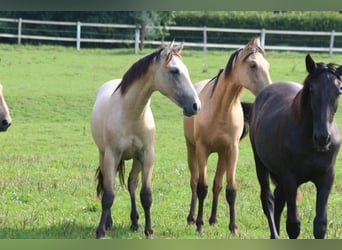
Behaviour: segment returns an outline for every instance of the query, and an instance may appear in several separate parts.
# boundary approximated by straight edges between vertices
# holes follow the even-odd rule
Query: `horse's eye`
[[[257,67],[257,63],[253,61],[253,62],[250,63],[250,68],[252,69],[256,69]]]
[[[173,74],[179,74],[179,69],[177,68],[170,68],[170,72]]]

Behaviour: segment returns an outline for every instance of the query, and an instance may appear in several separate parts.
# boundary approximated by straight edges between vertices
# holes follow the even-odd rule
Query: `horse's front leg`
[[[199,203],[198,206],[198,212],[196,221],[197,231],[197,232],[202,233],[203,229],[203,211],[204,201],[206,197],[208,192],[207,175],[207,163],[208,155],[205,151],[203,147],[201,147],[197,146],[196,151],[196,155],[198,170],[199,178],[198,176],[197,191],[197,195]]]
[[[286,202],[287,206],[287,211],[286,230],[288,235],[290,239],[295,239],[299,236],[300,232],[300,220],[297,211],[296,201],[297,197],[297,184],[295,183],[295,179],[290,176],[282,180],[284,184],[283,186],[287,188],[283,190],[284,192]]]
[[[324,177],[323,180],[319,182],[315,182],[316,187],[317,191],[316,204],[316,216],[315,216],[313,228],[314,228],[314,237],[317,239],[323,239],[325,236],[327,228],[327,205],[328,199],[334,179],[333,167]]]
[[[133,231],[137,231],[138,229],[138,222],[139,216],[136,205],[136,198],[135,193],[138,183],[138,176],[141,170],[141,163],[137,160],[133,160],[133,164],[132,169],[129,175],[128,182],[128,188],[130,196],[131,202],[131,211],[130,215],[131,221],[131,230]]]
[[[99,178],[99,182],[102,178],[102,187],[100,187],[103,191],[101,202],[102,208],[101,216],[99,225],[96,231],[96,238],[99,239],[105,237],[105,230],[110,229],[112,225],[111,208],[114,201],[114,192],[115,168],[115,160],[112,153],[110,149],[106,151],[104,155],[103,154],[103,159],[100,159],[100,171],[101,176]]]
[[[280,185],[277,185],[274,191],[274,203],[275,207],[274,218],[276,227],[278,234],[279,236],[280,234],[280,229],[281,215],[283,210],[285,206],[285,199],[282,188]]]
[[[196,161],[196,150],[195,146],[191,144],[188,140],[186,140],[188,165],[190,172],[190,176],[191,198],[189,214],[188,213],[187,220],[188,224],[194,224],[195,222],[195,212],[197,200],[197,193],[198,173],[198,169]]]
[[[143,207],[145,216],[145,228],[144,232],[146,236],[147,237],[152,238],[153,234],[153,231],[151,223],[151,219],[150,210],[152,203],[152,191],[151,187],[152,177],[153,167],[154,155],[154,151],[152,151],[148,153],[145,153],[145,157],[143,158],[142,165],[142,185],[140,195],[141,203]]]
[[[273,239],[278,239],[279,237],[275,224],[274,219],[274,197],[270,189],[270,184],[269,179],[270,177],[268,169],[263,165],[256,153],[254,147],[253,149],[255,162],[256,166],[256,170],[257,176],[260,186],[261,189],[260,196],[263,211],[268,221],[268,223],[270,231],[270,238]]]
[[[236,223],[235,214],[235,203],[237,190],[236,186],[235,177],[238,158],[238,152],[239,142],[240,141],[236,140],[234,145],[232,145],[232,147],[228,149],[228,152],[223,160],[222,164],[225,164],[226,168],[227,187],[226,188],[226,199],[229,206],[230,219],[229,228],[229,229],[233,234],[237,234],[237,231],[238,227]]]

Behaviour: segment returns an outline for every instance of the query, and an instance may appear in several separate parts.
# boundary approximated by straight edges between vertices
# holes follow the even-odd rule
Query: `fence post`
[[[77,21],[77,27],[76,42],[76,46],[77,50],[80,50],[81,42],[81,22],[79,21]]]
[[[203,26],[203,51],[206,52],[207,52],[207,26]]]
[[[140,33],[140,25],[138,24],[136,25],[135,34],[135,48],[134,46],[135,50],[135,54],[138,54],[139,50]]]
[[[265,42],[266,30],[263,28],[261,31],[261,36],[260,41],[261,39],[260,44],[261,42],[261,47],[264,48],[265,46]]]
[[[19,18],[18,21],[18,39],[17,37],[18,41],[18,45],[21,45],[22,28],[22,18]]]
[[[336,31],[332,30],[330,38],[329,54],[331,56],[333,53],[334,42],[335,32]]]

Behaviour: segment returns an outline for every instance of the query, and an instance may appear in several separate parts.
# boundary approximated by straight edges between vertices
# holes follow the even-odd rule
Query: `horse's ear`
[[[246,48],[257,46],[257,47],[261,47],[260,38],[258,36],[254,36],[256,37],[251,38],[247,45],[246,44]]]
[[[162,56],[160,57],[164,57],[166,58],[172,50],[174,45],[174,39],[170,44],[163,49],[160,54]]]
[[[180,54],[184,46],[184,42],[181,42],[180,44],[174,47],[175,51],[179,54]]]
[[[336,73],[341,76],[342,76],[342,65],[341,65],[336,69]]]
[[[313,73],[315,70],[317,66],[316,64],[311,57],[310,54],[307,54],[306,58],[305,59],[307,72],[309,73]]]

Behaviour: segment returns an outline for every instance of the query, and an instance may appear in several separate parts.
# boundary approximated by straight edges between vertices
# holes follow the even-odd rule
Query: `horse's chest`
[[[136,157],[139,153],[143,151],[147,144],[142,138],[135,136],[130,136],[126,137],[123,137],[120,141],[119,145],[122,150],[122,159],[125,160],[131,159]]]

